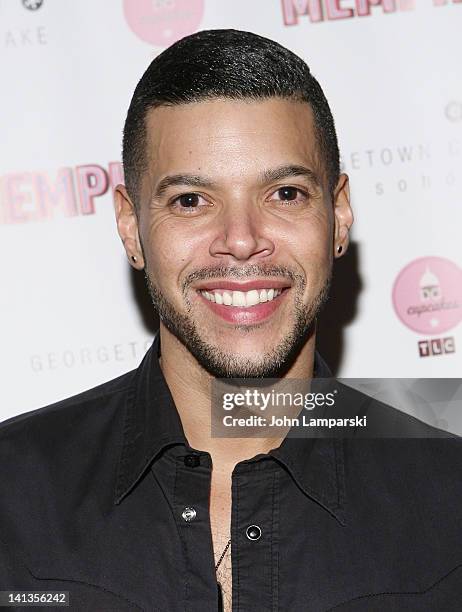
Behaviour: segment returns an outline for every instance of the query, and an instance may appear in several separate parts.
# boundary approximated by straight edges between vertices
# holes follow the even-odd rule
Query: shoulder
[[[382,437],[402,438],[433,439],[456,440],[462,444],[462,438],[457,434],[445,429],[436,426],[437,421],[437,414],[428,414],[426,415],[430,422],[426,422],[415,416],[397,408],[391,406],[381,401],[374,400],[368,404],[367,413],[372,432],[378,437]]]
[[[54,418],[58,418],[64,414],[68,415],[72,413],[84,411],[92,406],[99,407],[104,406],[106,402],[115,399],[129,389],[136,371],[135,369],[118,377],[96,386],[51,404],[22,413],[0,422],[0,441],[16,432]]]
[[[398,408],[388,404],[372,394],[366,393],[346,384],[340,383],[338,387],[338,399],[335,405],[335,409],[342,417],[362,416],[366,417],[362,427],[357,427],[352,437],[379,439],[383,438],[452,439],[462,442],[462,437],[445,429],[438,427],[439,420],[438,416],[441,412],[441,406],[439,401],[437,409],[432,407],[431,403],[422,398],[412,397],[412,401],[404,395],[400,398],[399,394],[395,397]]]
[[[367,429],[345,441],[346,461],[358,482],[374,482],[376,487],[384,496],[389,495],[398,499],[419,499],[430,506],[438,499],[449,507],[450,500],[462,501],[462,438],[454,433],[434,426],[383,402],[355,391],[354,396],[361,408],[360,413],[367,415]]]
[[[0,423],[0,455],[5,459],[5,454],[9,457],[11,452],[16,448],[29,454],[33,448],[37,446],[56,445],[59,440],[66,440],[78,436],[84,437],[90,433],[92,429],[102,425],[106,420],[110,420],[112,414],[124,405],[124,399],[133,381],[136,370],[133,370],[116,378],[72,396],[51,404],[9,418]]]
[[[434,425],[438,422],[436,413],[427,412],[427,422],[350,387],[346,392],[347,399],[343,408],[349,417],[355,414],[367,417],[367,425],[356,428],[352,435],[346,436],[345,445],[348,461],[355,466],[354,471],[375,472],[375,476],[383,481],[394,480],[397,485],[406,487],[410,480],[417,482],[424,488],[432,488],[437,481],[441,487],[453,491],[455,486],[462,498],[462,437]],[[416,414],[420,413],[416,406]]]
[[[40,501],[43,507],[63,501],[66,496],[70,498],[75,494],[75,489],[85,482],[87,488],[94,486],[95,491],[100,490],[102,485],[117,464],[125,422],[125,410],[136,369],[115,379],[55,403],[13,417],[0,424],[0,521],[3,512],[16,508],[16,514],[21,513],[24,505],[29,506],[29,512]]]
[[[18,415],[0,423],[0,522],[5,545],[21,554],[21,562],[28,567],[33,566],[46,549],[59,550],[61,534],[86,524],[99,508],[111,508],[115,475],[120,453],[122,435],[125,423],[125,407],[136,369],[115,379],[55,403]]]

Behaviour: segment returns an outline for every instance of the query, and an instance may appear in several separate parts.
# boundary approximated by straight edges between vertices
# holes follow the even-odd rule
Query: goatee
[[[216,378],[280,378],[289,369],[312,332],[315,320],[328,298],[332,277],[331,272],[310,305],[303,304],[302,298],[306,283],[304,276],[285,267],[253,265],[243,269],[234,267],[197,270],[186,278],[182,287],[186,306],[186,314],[180,313],[153,284],[146,268],[144,273],[148,290],[153,303],[163,324],[187,349],[196,359],[203,368]],[[254,359],[242,357],[205,341],[196,323],[190,315],[191,305],[187,295],[187,290],[192,282],[211,279],[265,278],[283,277],[291,280],[291,291],[294,291],[294,317],[291,329],[277,346]],[[263,324],[235,326],[244,333],[250,333]]]

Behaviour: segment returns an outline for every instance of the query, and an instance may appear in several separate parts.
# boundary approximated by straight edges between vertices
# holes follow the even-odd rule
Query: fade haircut
[[[230,29],[218,29],[202,31],[183,38],[165,50],[152,61],[136,86],[128,111],[124,127],[122,157],[127,191],[135,206],[139,207],[141,178],[147,167],[147,136],[145,119],[149,110],[161,106],[177,105],[213,99],[224,98],[238,100],[258,100],[276,97],[307,102],[313,111],[316,140],[323,162],[331,198],[340,174],[339,150],[333,117],[322,89],[305,62],[292,52],[274,41],[249,32]]]

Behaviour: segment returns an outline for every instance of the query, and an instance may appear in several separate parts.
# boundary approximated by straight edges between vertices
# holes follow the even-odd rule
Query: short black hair
[[[153,60],[136,86],[128,111],[124,127],[122,157],[127,191],[134,204],[138,207],[140,182],[147,163],[146,146],[146,125],[145,120],[148,110],[161,106],[184,104],[204,100],[223,98],[256,100],[277,97],[307,102],[312,108],[317,142],[324,161],[329,190],[332,197],[340,173],[339,150],[333,117],[322,89],[307,65],[300,57],[276,42],[253,33],[231,29],[201,30],[174,43]]]

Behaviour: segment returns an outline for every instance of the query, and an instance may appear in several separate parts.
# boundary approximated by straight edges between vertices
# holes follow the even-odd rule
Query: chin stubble
[[[201,366],[213,376],[219,378],[277,378],[283,376],[284,372],[289,369],[311,333],[316,318],[328,298],[331,281],[331,273],[310,306],[303,305],[302,297],[306,284],[304,277],[297,273],[279,266],[262,267],[253,265],[245,269],[233,268],[222,268],[197,270],[184,280],[182,288],[187,311],[183,314],[177,311],[173,306],[151,281],[148,270],[144,271],[147,287],[153,303],[163,324],[185,347],[194,356]],[[292,281],[292,289],[295,293],[293,325],[278,346],[254,359],[247,358],[225,351],[205,341],[199,328],[190,315],[192,308],[186,292],[192,282],[218,278],[223,279],[262,278],[266,276],[274,278],[280,276]],[[262,324],[251,325],[236,325],[236,329],[248,334],[264,325]]]

